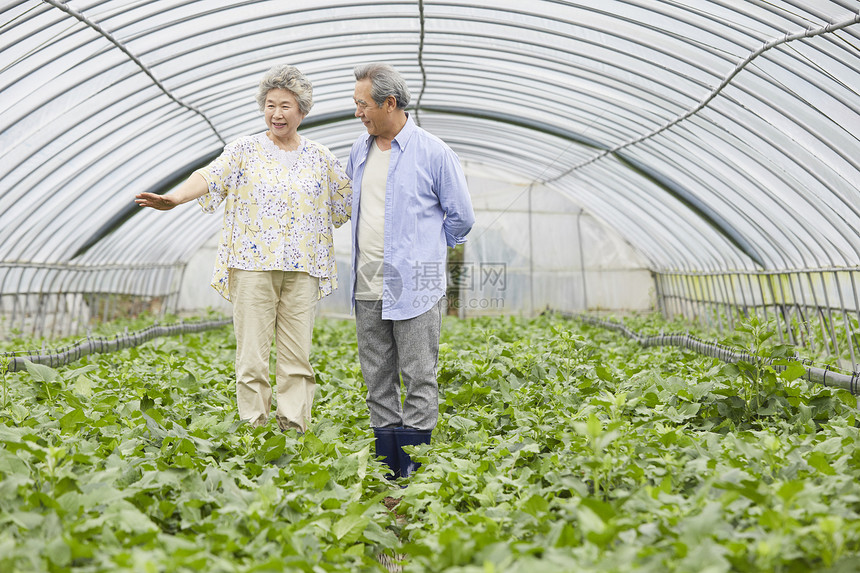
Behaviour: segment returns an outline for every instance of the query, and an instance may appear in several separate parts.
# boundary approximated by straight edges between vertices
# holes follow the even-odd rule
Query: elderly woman
[[[316,384],[309,358],[316,301],[336,289],[336,271],[332,238],[334,225],[339,227],[351,217],[351,192],[349,180],[336,157],[325,147],[298,134],[297,129],[312,107],[312,85],[296,67],[280,64],[269,70],[258,86],[257,101],[268,129],[263,133],[242,137],[227,145],[220,156],[166,196],[143,192],[135,197],[138,205],[163,210],[197,199],[205,212],[212,212],[225,201],[225,215],[212,286],[233,304],[233,320],[237,343],[235,366],[239,417],[254,426],[266,424],[270,413],[272,396],[269,372],[269,359],[273,333],[276,337],[276,418],[280,429],[307,430]]]

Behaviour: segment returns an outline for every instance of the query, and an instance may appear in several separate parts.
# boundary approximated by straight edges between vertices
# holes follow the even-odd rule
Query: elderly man
[[[403,77],[390,65],[377,63],[355,67],[355,113],[368,131],[353,144],[346,170],[353,183],[353,206],[352,229],[353,251],[352,293],[355,311],[359,357],[367,391],[367,402],[376,440],[376,454],[384,458],[391,471],[389,478],[408,477],[418,466],[401,447],[429,442],[438,417],[438,389],[436,375],[440,329],[445,299],[447,248],[463,243],[475,220],[464,174],[456,155],[444,142],[417,126],[405,109],[411,97]],[[406,395],[401,401],[401,374]]]

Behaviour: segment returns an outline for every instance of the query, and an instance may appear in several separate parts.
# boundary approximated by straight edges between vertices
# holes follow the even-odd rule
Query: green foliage
[[[4,375],[10,398],[0,413],[0,570],[5,571],[351,571],[375,567],[375,553],[399,545],[390,527],[394,519],[379,501],[391,490],[372,454],[372,441],[361,396],[361,381],[350,375],[321,385],[315,423],[304,437],[279,432],[274,422],[257,430],[237,422],[233,362],[235,341],[228,329],[201,334],[160,340],[115,354],[91,356],[72,367],[57,369],[28,363],[27,371]],[[356,402],[334,410],[324,406],[345,390]],[[343,339],[348,331],[338,324],[319,327],[318,338],[325,338],[333,328]]]
[[[797,393],[787,389],[786,384],[802,376],[805,372],[803,365],[796,361],[794,348],[789,345],[768,345],[768,341],[774,336],[773,324],[764,322],[756,315],[752,315],[748,320],[738,325],[736,330],[740,333],[746,333],[751,343],[747,351],[751,359],[738,362],[735,367],[744,387],[743,398],[745,402],[743,412],[731,413],[727,411],[731,407],[727,405],[722,414],[735,421],[778,415],[790,409],[789,398]],[[736,372],[729,367],[726,372]]]
[[[384,571],[377,554],[403,555],[405,571],[485,572],[626,571],[852,571],[860,553],[860,441],[853,395],[802,381],[789,361],[774,369],[790,352],[769,345],[767,325],[746,324],[751,355],[771,359],[733,366],[668,347],[645,349],[608,331],[550,316],[532,320],[501,318],[445,322],[439,360],[440,419],[431,444],[412,447],[412,456],[424,464],[405,489],[384,480],[385,466],[375,458],[352,322],[318,321],[312,358],[319,383],[312,425],[304,437],[278,431],[274,421],[256,430],[237,421],[233,369],[235,341],[229,329],[159,340],[111,355],[92,356],[58,370],[36,365],[4,375],[0,430],[0,571],[207,571]],[[394,515],[381,503],[385,496],[403,497]]]
[[[2,403],[0,407],[5,410],[8,406],[8,395],[6,375],[9,365],[12,360],[9,356],[0,353],[0,384],[2,384]]]

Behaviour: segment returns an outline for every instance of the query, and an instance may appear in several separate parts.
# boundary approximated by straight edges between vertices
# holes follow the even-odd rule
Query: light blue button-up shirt
[[[383,295],[382,318],[386,320],[403,320],[415,317],[429,310],[446,293],[447,257],[446,248],[463,243],[474,222],[474,214],[465,178],[458,157],[442,140],[417,126],[410,116],[393,141],[386,187],[384,226]],[[353,145],[346,168],[353,189],[351,299],[354,307],[358,246],[357,235],[362,177],[373,136],[364,133]]]

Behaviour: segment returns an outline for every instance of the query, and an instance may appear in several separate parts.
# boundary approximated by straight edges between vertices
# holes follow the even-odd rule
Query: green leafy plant
[[[316,322],[312,360],[319,384],[311,426],[304,436],[278,431],[275,422],[254,429],[236,419],[234,368],[235,339],[229,329],[159,340],[114,354],[90,356],[74,365],[5,374],[0,427],[0,571],[207,571],[384,571],[381,560],[400,560],[405,571],[471,572],[476,571],[849,571],[860,550],[860,444],[855,398],[846,392],[811,384],[788,373],[791,360],[763,331],[733,333],[767,362],[742,369],[671,347],[644,348],[609,331],[548,315],[531,320],[511,317],[445,321],[439,357],[440,416],[431,444],[412,449],[422,468],[405,484],[387,482],[385,465],[375,458],[352,322],[321,319]],[[665,327],[660,318],[630,317],[634,329],[656,331]],[[385,497],[403,497],[394,510],[385,508]]]
[[[12,360],[11,356],[4,354],[0,354],[0,383],[2,383],[2,390],[3,394],[2,403],[2,409],[6,410],[8,406],[8,392],[6,375]]]
[[[768,345],[768,341],[775,336],[773,321],[764,321],[754,313],[744,322],[738,324],[737,331],[748,335],[750,342],[747,350],[750,360],[741,360],[736,365],[737,371],[743,381],[746,414],[748,418],[758,418],[762,416],[772,416],[787,410],[789,405],[786,384],[805,374],[805,368],[796,360],[793,346],[784,344]]]

